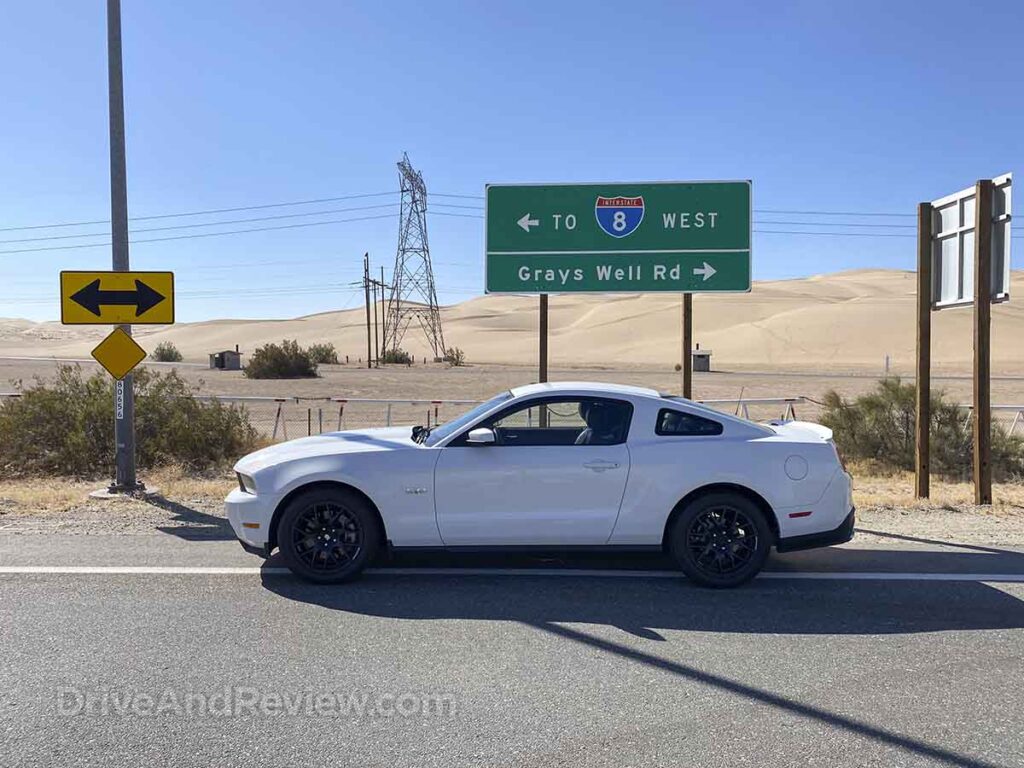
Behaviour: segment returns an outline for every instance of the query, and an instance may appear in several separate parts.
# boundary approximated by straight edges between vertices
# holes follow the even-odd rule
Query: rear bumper
[[[784,538],[779,540],[776,545],[776,550],[783,553],[837,545],[850,541],[853,537],[855,524],[855,509],[851,508],[848,515],[839,526],[832,530],[803,535]]]

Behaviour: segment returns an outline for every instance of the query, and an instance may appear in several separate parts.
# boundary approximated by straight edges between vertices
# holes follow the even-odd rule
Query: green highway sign
[[[734,292],[750,290],[751,190],[750,181],[715,181],[711,182],[682,182],[491,185],[486,186],[486,292],[491,293],[649,292]]]

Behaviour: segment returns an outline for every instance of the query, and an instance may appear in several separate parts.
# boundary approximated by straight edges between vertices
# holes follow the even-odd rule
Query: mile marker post
[[[130,271],[129,254],[123,85],[120,0],[107,0],[108,77],[111,197],[112,252],[112,270],[117,271]],[[145,489],[136,478],[134,419],[134,398],[133,377],[130,373],[115,382],[114,408],[115,418],[116,469],[114,484],[110,488],[111,493],[132,493]],[[126,333],[131,334],[131,325],[120,325]]]

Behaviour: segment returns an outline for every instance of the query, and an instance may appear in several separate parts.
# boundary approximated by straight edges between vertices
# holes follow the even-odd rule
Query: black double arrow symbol
[[[114,306],[136,306],[135,314],[137,318],[163,301],[167,298],[140,280],[135,280],[135,290],[101,290],[101,281],[97,278],[71,296],[71,300],[78,304],[96,316],[101,318],[101,305]]]

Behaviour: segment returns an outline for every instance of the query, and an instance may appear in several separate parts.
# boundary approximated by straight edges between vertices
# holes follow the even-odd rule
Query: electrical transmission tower
[[[411,166],[407,153],[403,153],[403,159],[398,163],[401,191],[401,206],[398,244],[384,330],[384,351],[399,350],[404,335],[415,319],[424,332],[435,358],[443,357],[446,352],[428,243],[426,215],[427,209],[426,188],[422,175]]]

